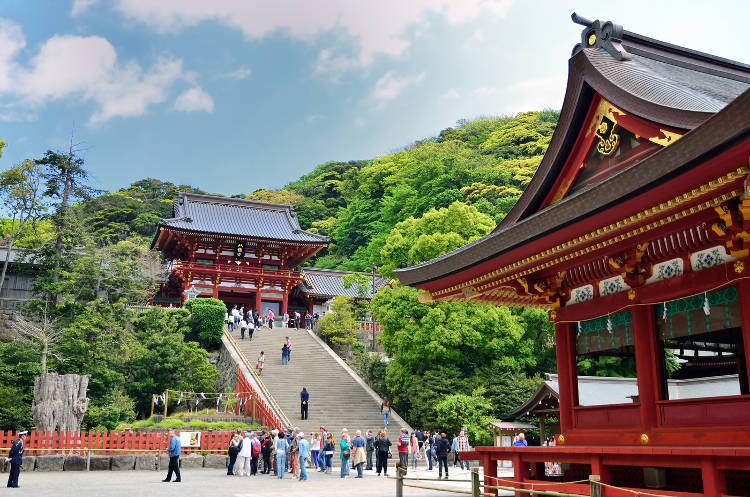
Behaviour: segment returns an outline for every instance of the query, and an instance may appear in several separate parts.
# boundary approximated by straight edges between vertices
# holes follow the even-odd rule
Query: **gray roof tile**
[[[345,288],[341,277],[352,272],[326,269],[310,268],[304,268],[304,291],[308,294],[321,297],[334,297],[340,295],[356,298],[360,297],[355,286],[349,288]],[[376,274],[375,282],[376,290],[388,284],[389,280],[383,278]],[[364,298],[370,299],[372,296],[371,286],[368,286],[368,290],[367,294]]]
[[[327,243],[327,237],[302,230],[292,205],[274,204],[208,195],[180,193],[173,205],[173,218],[161,220],[160,225],[191,231],[222,234],[240,237],[274,239],[297,242]]]

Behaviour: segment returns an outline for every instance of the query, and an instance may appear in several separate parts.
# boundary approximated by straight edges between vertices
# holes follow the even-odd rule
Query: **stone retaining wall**
[[[233,392],[236,388],[237,380],[237,363],[230,353],[226,346],[222,343],[216,364],[219,373],[219,377],[215,383],[216,391],[219,392],[223,392],[228,386]]]
[[[125,455],[92,455],[88,462],[90,471],[156,470],[166,470],[169,460],[166,454],[161,454],[160,469],[157,465],[157,456],[153,454]],[[23,462],[22,471],[86,471],[87,463],[87,457],[78,455],[49,454],[51,455],[23,456]],[[179,457],[181,469],[208,468],[225,469],[228,464],[228,456],[224,454],[209,454],[205,456],[195,453]],[[3,456],[0,460],[0,472],[9,472],[10,465]]]

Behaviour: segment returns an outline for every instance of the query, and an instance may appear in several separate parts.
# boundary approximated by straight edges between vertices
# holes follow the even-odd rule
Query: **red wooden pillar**
[[[307,303],[307,312],[311,317],[313,314],[313,306],[314,302],[312,297],[308,296]]]
[[[260,314],[262,314],[261,305],[262,305],[261,296],[261,292],[260,288],[259,288],[256,293],[255,302],[255,310]]]
[[[577,366],[575,356],[575,342],[573,338],[573,323],[555,323],[557,369],[558,373],[559,397],[560,429],[562,434],[566,434],[573,426],[573,407],[577,402]]]
[[[492,458],[491,453],[485,453],[483,456],[483,463],[484,485],[498,486],[499,481],[495,479],[497,476],[497,469],[498,461]],[[485,489],[485,493],[497,496],[498,494],[497,489]]]
[[[632,317],[638,390],[640,405],[640,413],[642,429],[648,434],[657,424],[657,403],[660,393],[661,362],[658,357],[658,349],[654,313],[652,306],[637,306],[632,309]]]
[[[512,458],[514,471],[514,481],[520,483],[529,480],[529,464],[522,460],[522,455],[519,451],[518,453],[513,454]],[[515,492],[515,497],[528,497],[529,494],[521,492]],[[521,488],[520,485],[515,488]],[[497,463],[495,461],[495,468]]]
[[[609,468],[602,463],[602,455],[593,455],[590,461],[591,465],[591,475],[600,475],[600,481],[603,483],[610,483],[611,480],[610,475]]]
[[[717,467],[716,460],[712,457],[704,457],[701,461],[701,471],[703,483],[703,495],[707,497],[720,497],[726,493],[726,480],[722,471]]]
[[[750,378],[750,280],[746,279],[742,279],[737,283],[738,301],[741,313],[742,327],[742,338],[744,347],[745,361],[747,372],[747,377]]]
[[[283,318],[283,315],[287,313],[288,309],[288,290],[285,289],[283,293],[281,311],[281,315]]]

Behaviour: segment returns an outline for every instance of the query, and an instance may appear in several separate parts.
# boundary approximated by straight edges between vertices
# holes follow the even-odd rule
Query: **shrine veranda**
[[[559,388],[560,430],[555,447],[479,447],[465,457],[484,461],[485,484],[494,484],[498,460],[513,460],[516,484],[559,482],[543,489],[588,494],[588,484],[565,484],[599,474],[603,484],[640,489],[659,495],[750,495],[750,149],[750,66],[631,33],[614,23],[575,19],[585,27],[570,59],[567,88],[559,123],[537,172],[514,208],[492,233],[447,255],[395,272],[402,283],[420,288],[422,301],[450,300],[547,309],[555,327]],[[610,365],[619,376],[635,378],[614,399],[579,399],[578,380],[593,365]],[[558,461],[564,469],[562,476],[544,474],[544,462]],[[602,485],[602,495],[621,495],[622,491]]]

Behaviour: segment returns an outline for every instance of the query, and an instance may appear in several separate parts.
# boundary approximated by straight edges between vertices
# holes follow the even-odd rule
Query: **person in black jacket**
[[[387,476],[387,467],[389,448],[391,444],[390,440],[388,439],[384,430],[381,430],[378,434],[378,436],[373,443],[376,455],[376,471],[379,476],[382,470],[385,476]]]
[[[440,439],[438,439],[435,445],[435,450],[438,462],[439,475],[438,479],[442,478],[442,474],[443,466],[445,469],[445,479],[448,479],[448,454],[450,451],[450,443],[447,438],[446,434],[444,432],[440,434]]]
[[[273,447],[272,448],[273,443],[272,436],[263,432],[260,440],[261,444],[261,452],[263,463],[261,474],[269,474],[272,468],[271,461],[271,455]]]
[[[7,487],[12,488],[19,488],[18,479],[23,460],[22,460],[24,449],[24,445],[28,432],[26,431],[22,431],[18,433],[18,439],[13,443],[7,458],[11,465],[8,480]]]
[[[372,433],[372,430],[367,430],[366,435],[366,465],[365,470],[373,470],[372,464],[372,460],[374,449],[375,451],[374,444],[375,439]]]
[[[301,419],[304,420],[308,419],[308,411],[309,393],[304,386],[300,394],[301,406]]]

